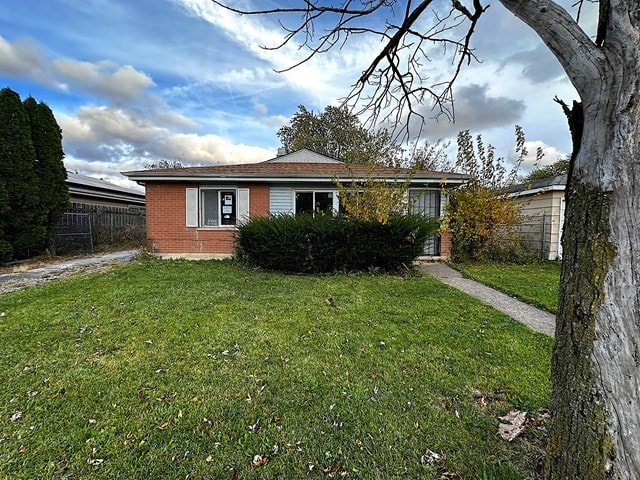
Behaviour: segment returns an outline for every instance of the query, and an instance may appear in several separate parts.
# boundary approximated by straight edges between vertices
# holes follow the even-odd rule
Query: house
[[[520,224],[516,226],[516,231],[522,235],[524,246],[529,250],[537,254],[541,258],[548,260],[557,260],[562,259],[562,249],[561,240],[564,221],[565,203],[565,191],[567,180],[567,175],[560,175],[514,186],[511,190],[510,197],[515,198],[517,202],[521,204],[523,219]]]
[[[66,211],[53,226],[51,233],[51,247],[58,253],[77,253],[85,251],[93,251],[96,245],[111,245],[143,241],[145,237],[145,191],[120,186],[103,180],[68,171],[66,182],[69,193],[69,205]]]
[[[145,206],[145,196],[144,192],[131,188],[123,187],[95,178],[68,171],[66,182],[69,192],[70,201],[72,210],[77,210],[91,206],[114,207],[122,208],[130,210],[144,210]]]
[[[454,186],[463,183],[467,177],[459,174],[378,167],[373,168],[362,165],[348,165],[340,161],[304,149],[288,154],[284,154],[260,163],[148,170],[122,172],[125,176],[145,186],[147,203],[147,236],[149,251],[159,256],[169,258],[224,258],[233,255],[235,234],[238,223],[251,216],[267,216],[273,214],[297,214],[339,210],[339,189],[336,184],[336,178],[344,185],[370,177],[389,182],[410,179],[410,193],[414,211],[433,217],[439,217],[445,208],[441,185]],[[447,257],[450,250],[450,238],[445,235],[434,239],[425,246],[425,255],[433,257]]]

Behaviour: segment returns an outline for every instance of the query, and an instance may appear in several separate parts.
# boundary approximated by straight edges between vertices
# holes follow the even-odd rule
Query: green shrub
[[[239,228],[236,240],[236,252],[238,259],[252,265],[267,269],[296,273],[321,273],[339,271],[364,271],[374,269],[385,271],[393,271],[409,264],[422,253],[425,241],[437,231],[438,225],[435,220],[428,220],[418,216],[391,216],[386,224],[373,221],[350,219],[344,217],[275,215],[275,216],[254,218]]]

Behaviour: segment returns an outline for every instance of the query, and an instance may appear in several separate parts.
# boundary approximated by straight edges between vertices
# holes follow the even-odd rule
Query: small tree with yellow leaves
[[[459,188],[448,193],[448,199],[446,225],[453,233],[453,259],[458,261],[470,259],[475,260],[495,259],[496,254],[505,253],[521,252],[520,239],[513,228],[521,221],[521,206],[506,194],[517,181],[519,167],[527,153],[525,146],[525,138],[521,128],[516,125],[516,151],[519,157],[514,167],[508,170],[502,158],[496,156],[494,147],[489,144],[486,148],[479,134],[474,140],[469,131],[460,132],[457,139],[458,149],[456,166],[457,170],[470,176],[469,182]]]
[[[347,187],[335,178],[340,193],[340,202],[344,216],[366,221],[375,221],[386,225],[391,215],[401,215],[406,213],[408,204],[408,193],[410,178],[403,181],[396,179],[389,181],[374,178],[371,171],[362,181],[352,181]]]

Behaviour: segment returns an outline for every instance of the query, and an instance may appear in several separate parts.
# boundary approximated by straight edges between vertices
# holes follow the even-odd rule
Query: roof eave
[[[204,181],[217,182],[247,182],[254,181],[274,183],[285,183],[293,181],[307,183],[332,181],[337,178],[341,182],[363,181],[372,177],[368,174],[362,175],[322,175],[294,174],[265,176],[261,174],[245,174],[241,175],[223,174],[191,173],[187,175],[166,173],[161,175],[153,174],[142,175],[137,172],[121,172],[133,181],[142,182],[200,182]],[[429,182],[464,183],[469,179],[459,174],[436,173],[427,175],[411,175],[411,183]],[[403,175],[399,174],[377,174],[373,178],[386,181],[395,181],[401,179]]]

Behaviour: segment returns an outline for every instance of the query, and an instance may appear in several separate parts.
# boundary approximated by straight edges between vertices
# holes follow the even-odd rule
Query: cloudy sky
[[[132,186],[119,172],[144,168],[148,163],[174,159],[188,165],[258,162],[273,157],[279,144],[276,133],[301,104],[316,111],[337,104],[377,52],[375,40],[353,36],[349,43],[283,74],[274,72],[297,63],[305,52],[292,43],[279,50],[263,50],[260,45],[276,46],[284,36],[277,17],[252,17],[230,14],[206,0],[3,0],[0,4],[0,87],[8,86],[25,98],[30,95],[49,104],[62,128],[67,169],[124,185]],[[429,140],[453,138],[461,128],[483,134],[485,142],[495,144],[499,154],[509,157],[514,140],[514,124],[522,125],[533,152],[538,145],[545,148],[547,164],[571,150],[566,120],[553,98],[557,95],[568,102],[577,97],[557,62],[533,33],[494,0],[491,6],[481,21],[472,46],[482,63],[469,64],[456,85],[456,124],[443,120],[429,122],[423,135]],[[449,67],[445,61],[424,64],[434,79]],[[262,8],[277,1],[253,1]],[[559,2],[569,9],[574,0]],[[251,0],[238,3],[251,7]]]

